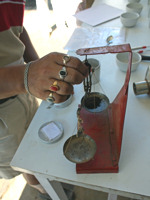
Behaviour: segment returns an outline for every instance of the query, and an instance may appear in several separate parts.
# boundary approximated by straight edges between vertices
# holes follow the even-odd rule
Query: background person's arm
[[[24,75],[25,65],[18,65],[20,66],[15,66],[0,68],[0,99],[2,99],[13,96],[18,94],[25,93],[26,93],[24,86]]]
[[[20,66],[16,66],[10,67],[0,68],[0,99],[1,99],[13,96],[18,94],[25,93],[26,93],[26,91],[24,87],[24,75],[25,65],[18,65]],[[23,31],[20,36],[20,40],[24,43],[25,46],[24,59],[26,63],[37,60],[39,57],[34,47],[33,46],[28,34],[25,28],[23,26]]]
[[[20,40],[24,43],[25,47],[24,57],[24,61],[27,63],[31,61],[37,60],[39,57],[33,45],[27,32],[25,28],[23,26],[23,31],[20,36]]]

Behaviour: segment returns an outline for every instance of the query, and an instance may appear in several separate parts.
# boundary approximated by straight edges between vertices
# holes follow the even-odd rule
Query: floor
[[[63,27],[61,30],[58,28],[51,33],[51,28],[55,23],[55,16],[53,15],[53,11],[48,10],[45,3],[41,0],[37,0],[37,9],[33,10],[28,9],[25,12],[24,24],[39,55],[41,57],[48,53],[53,51],[62,52],[66,53],[66,52],[63,48],[65,45],[70,35],[72,30],[63,25]],[[0,200],[40,200],[38,193],[36,190],[27,185],[22,175],[20,175],[15,178],[10,180],[6,180],[2,179],[0,181]],[[106,193],[94,191],[92,190],[84,189],[80,187],[75,187],[76,199],[77,200],[106,200],[108,194]],[[123,197],[118,197],[119,200],[131,200],[131,199]]]
[[[0,180],[0,200],[42,200],[39,196],[37,190],[27,185],[22,175],[20,175],[15,178],[10,180],[3,180],[5,179]],[[75,192],[76,197],[75,200],[107,200],[108,195],[107,193],[91,190],[80,187],[75,186],[74,190]],[[118,200],[132,200],[129,198],[118,196]]]

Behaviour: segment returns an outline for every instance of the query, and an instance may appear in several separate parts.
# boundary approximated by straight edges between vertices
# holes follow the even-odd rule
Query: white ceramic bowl
[[[129,3],[139,3],[141,1],[139,0],[128,0]]]
[[[129,12],[135,12],[139,14],[140,14],[143,8],[143,5],[139,3],[130,3],[126,5],[126,11]]]
[[[125,53],[120,53],[116,54],[116,62],[118,66],[121,71],[126,72],[128,68],[129,57],[129,53],[127,52],[123,52]],[[141,55],[139,53],[133,52],[132,55],[132,63],[131,70],[132,72],[136,70],[141,61]]]
[[[59,109],[64,108],[70,105],[72,101],[73,97],[73,95],[70,95],[68,99],[65,101],[61,103],[54,103],[54,107]]]
[[[120,19],[122,23],[125,27],[131,27],[135,26],[139,17],[139,14],[134,12],[128,12],[121,14]]]

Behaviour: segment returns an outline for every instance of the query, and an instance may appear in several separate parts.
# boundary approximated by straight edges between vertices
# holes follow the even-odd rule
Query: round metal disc
[[[79,136],[75,135],[71,136],[65,143],[63,149],[64,154],[66,158],[72,162],[77,163],[83,163],[87,162],[93,158],[96,152],[96,144],[94,140],[89,136],[84,134],[83,134]]]

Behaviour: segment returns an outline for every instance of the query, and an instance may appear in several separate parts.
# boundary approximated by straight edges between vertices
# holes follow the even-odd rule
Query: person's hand
[[[69,57],[64,54],[60,53],[51,53],[38,60],[31,63],[28,74],[28,85],[30,93],[35,96],[41,99],[45,100],[50,96],[54,102],[55,103],[63,102],[67,99],[68,95],[73,94],[73,84],[80,84],[88,74],[88,67],[82,62],[77,58],[73,57]],[[61,69],[62,71],[63,69],[62,75],[65,74],[65,75],[64,79],[60,74]],[[66,68],[66,72],[64,72],[65,67]]]

